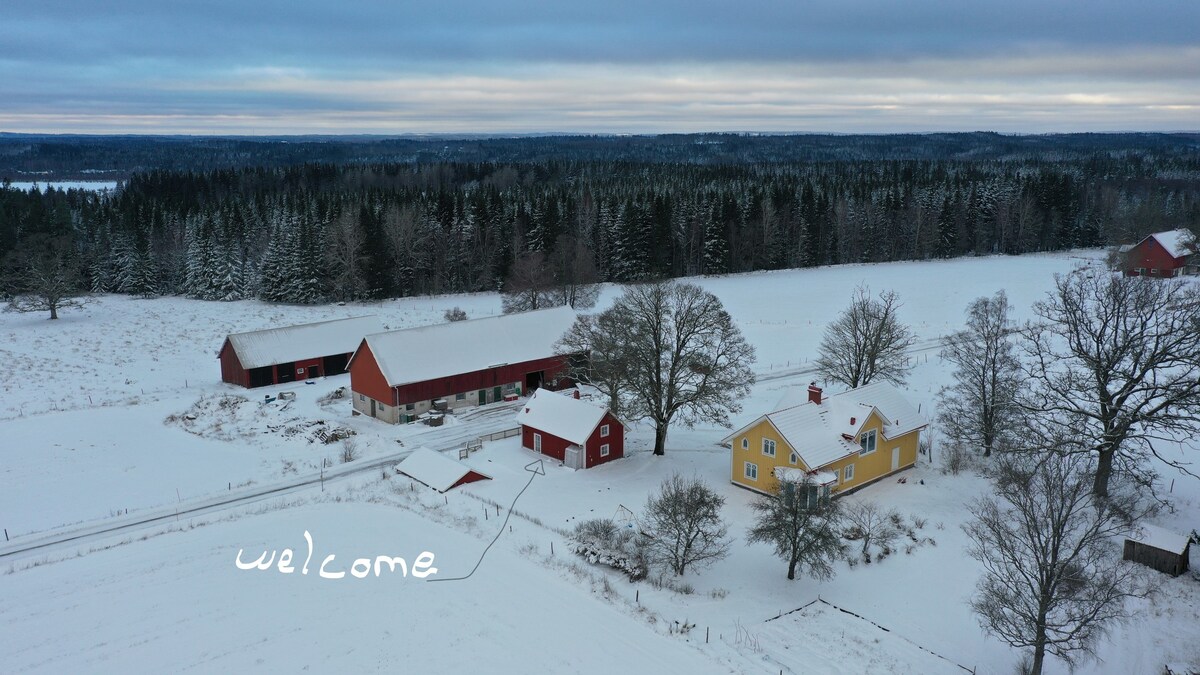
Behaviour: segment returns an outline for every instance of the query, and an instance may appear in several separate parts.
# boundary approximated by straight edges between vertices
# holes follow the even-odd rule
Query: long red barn
[[[349,361],[354,410],[391,423],[408,422],[436,407],[452,408],[481,405],[523,395],[541,387],[556,389],[571,384],[566,375],[566,357],[557,353],[556,343],[575,321],[575,311],[568,307],[554,308],[367,335]]]
[[[218,353],[224,382],[251,388],[344,373],[350,356],[365,335],[384,330],[381,320],[374,316],[365,316],[247,332],[228,335]]]

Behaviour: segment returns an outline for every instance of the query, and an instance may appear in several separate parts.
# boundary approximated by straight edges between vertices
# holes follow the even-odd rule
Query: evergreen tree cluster
[[[558,247],[582,242],[603,282],[839,264],[1055,250],[1129,242],[1148,232],[1200,223],[1200,153],[1141,153],[1098,153],[1053,159],[885,159],[721,164],[584,160],[462,163],[307,164],[285,167],[247,167],[200,171],[154,170],[133,174],[115,194],[0,189],[0,252],[15,251],[30,233],[58,232],[72,236],[83,276],[92,290],[147,296],[171,293],[214,301],[255,297],[274,302],[308,303],[500,289],[519,254],[540,253],[551,259]]]

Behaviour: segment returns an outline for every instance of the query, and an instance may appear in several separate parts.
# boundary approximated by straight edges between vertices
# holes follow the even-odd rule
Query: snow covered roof
[[[488,479],[492,478],[441,453],[421,446],[396,466],[396,470],[440,492],[446,492],[465,476],[472,471]]]
[[[905,398],[897,388],[886,382],[877,382],[827,397],[819,405],[809,401],[807,387],[796,387],[782,398],[776,410],[763,416],[727,437],[726,442],[765,419],[769,421],[799,456],[807,467],[818,468],[856,452],[860,450],[857,437],[873,411],[882,419],[882,436],[889,440],[927,426],[927,422]]]
[[[1153,238],[1174,258],[1186,257],[1196,252],[1196,238],[1188,229],[1178,229],[1170,231],[1155,233],[1144,238],[1139,244],[1149,239]]]
[[[365,335],[383,330],[383,324],[376,315],[350,318],[233,334],[226,336],[244,369],[250,369],[300,360],[354,352]]]
[[[576,318],[575,310],[567,306],[545,309],[366,335],[365,340],[390,387],[488,369],[493,367],[551,357],[556,354],[555,343],[569,330]]]
[[[1139,525],[1127,538],[1131,540],[1155,548],[1178,554],[1182,554],[1189,544],[1189,538],[1171,531],[1148,524]]]
[[[515,417],[518,423],[564,439],[577,445],[583,446],[606,414],[607,409],[575,398],[539,388],[528,400]]]
[[[774,474],[779,480],[794,483],[799,483],[803,482],[806,476],[816,485],[827,485],[836,483],[839,477],[835,472],[827,471],[807,472],[801,469],[790,467],[774,467]]]

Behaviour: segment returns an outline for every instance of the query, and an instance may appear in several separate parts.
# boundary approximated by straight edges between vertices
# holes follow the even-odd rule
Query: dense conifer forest
[[[838,264],[1018,253],[1120,243],[1155,230],[1200,225],[1200,143],[1196,135],[1144,134],[1045,136],[946,134],[927,136],[771,136],[543,137],[500,139],[192,139],[0,136],[0,178],[30,181],[30,175],[62,177],[105,173],[122,178],[114,193],[0,190],[0,251],[10,280],[29,259],[51,254],[61,257],[90,291],[141,295],[180,294],[213,301],[247,298],[304,303],[499,289],[520,259],[530,256],[593,273],[597,280],[614,281]],[[8,282],[7,291],[20,292],[19,282]]]

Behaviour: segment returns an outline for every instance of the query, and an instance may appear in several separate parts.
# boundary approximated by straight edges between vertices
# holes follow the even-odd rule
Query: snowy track
[[[22,536],[0,547],[0,560],[15,560],[45,554],[60,548],[81,545],[122,535],[185,518],[212,514],[299,492],[308,489],[394,465],[420,446],[442,451],[459,448],[481,436],[514,427],[513,416],[518,404],[491,405],[466,411],[458,416],[459,424],[429,429],[426,433],[413,434],[405,450],[326,469],[323,473],[309,474],[289,481],[237,490],[206,498],[186,501],[173,506],[150,509],[125,518],[111,519],[86,526]]]

